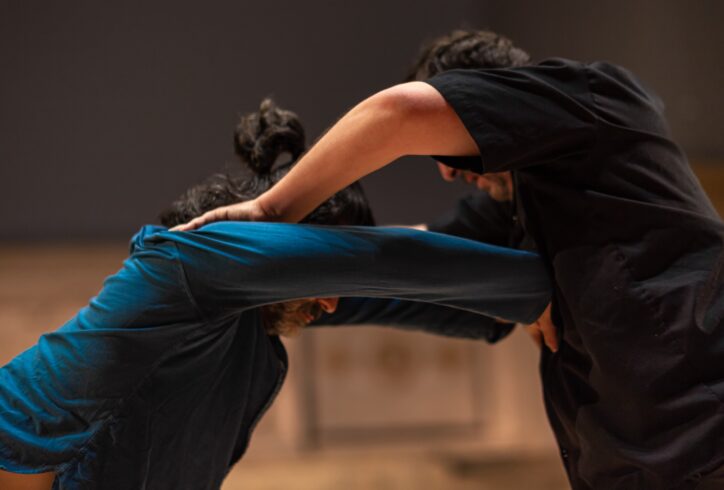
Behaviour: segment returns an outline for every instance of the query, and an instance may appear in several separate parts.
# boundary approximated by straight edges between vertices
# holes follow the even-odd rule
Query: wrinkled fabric
[[[428,303],[395,299],[379,298],[353,298],[341,298],[335,313],[323,313],[320,318],[310,325],[314,327],[365,325],[388,326],[406,330],[423,332],[453,338],[483,340],[489,343],[496,343],[511,333],[516,324],[510,322],[482,315],[471,314],[467,311]]]
[[[571,484],[576,490],[607,489],[688,490],[703,475],[724,463],[724,226],[691,170],[685,156],[671,140],[660,100],[627,70],[606,62],[584,63],[556,58],[525,67],[483,70],[451,70],[428,80],[454,109],[480,149],[480,167],[486,172],[512,171],[516,200],[513,212],[484,200],[467,201],[478,208],[474,213],[466,205],[445,227],[465,234],[485,218],[498,230],[506,220],[512,230],[518,223],[530,237],[549,268],[554,284],[552,316],[559,328],[560,346],[556,354],[544,349],[541,367],[546,407]],[[501,243],[515,235],[504,231],[495,235]]]
[[[439,323],[444,310],[471,328],[481,314],[525,322],[537,318],[549,300],[549,279],[537,255],[414,230],[224,222],[212,224],[196,231],[174,233],[160,227],[146,226],[132,239],[131,253],[119,272],[107,279],[98,295],[72,319],[56,331],[41,336],[37,344],[0,369],[0,469],[29,474],[51,470],[58,473],[54,489],[218,489],[230,466],[243,455],[254,427],[282,385],[287,366],[286,352],[278,338],[266,335],[260,320],[259,306],[298,298],[338,296],[383,298],[436,308]],[[487,323],[482,323],[480,337],[495,338]]]

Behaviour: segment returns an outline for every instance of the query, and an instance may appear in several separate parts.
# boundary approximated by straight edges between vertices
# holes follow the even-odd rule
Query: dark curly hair
[[[480,30],[455,30],[449,34],[438,38],[423,46],[415,62],[409,71],[405,81],[424,80],[444,71],[454,69],[489,68],[500,68],[520,66],[529,63],[530,57],[528,53],[514,45],[510,39],[490,31]]]
[[[270,188],[286,174],[306,149],[304,128],[295,113],[277,107],[271,99],[261,101],[259,111],[242,116],[234,133],[234,148],[242,166],[226,172],[214,174],[203,182],[190,188],[166,210],[160,214],[159,219],[164,226],[171,227],[188,221],[210,210],[226,205],[255,198]],[[334,195],[323,203],[302,220],[303,223],[346,225],[374,225],[374,218],[360,183],[354,183]]]

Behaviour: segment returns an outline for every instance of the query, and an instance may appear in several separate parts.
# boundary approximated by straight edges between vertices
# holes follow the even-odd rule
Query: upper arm
[[[419,331],[442,336],[485,340],[489,342],[495,342],[506,336],[513,329],[513,324],[500,322],[492,318],[463,310],[437,305],[430,303],[380,298],[342,298],[335,312],[331,314],[325,314],[312,325],[317,326],[357,325],[374,325],[389,326],[402,329]]]
[[[438,90],[423,82],[410,82],[392,87],[381,92],[370,98],[369,102],[375,106],[371,110],[388,111],[400,119],[391,141],[398,146],[397,153],[401,155],[420,155],[439,154],[465,156],[478,155],[478,146],[453,108]]]

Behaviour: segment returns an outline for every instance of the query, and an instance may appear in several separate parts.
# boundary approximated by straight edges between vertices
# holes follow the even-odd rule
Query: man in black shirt
[[[526,249],[536,248],[547,258],[556,284],[553,316],[563,338],[559,354],[544,350],[541,365],[547,409],[573,488],[719,488],[724,482],[715,475],[723,460],[721,445],[724,389],[721,283],[723,227],[679,149],[669,140],[661,102],[626,70],[606,63],[583,64],[562,60],[550,60],[529,68],[453,72],[428,80],[448,101],[478,144],[482,159],[438,157],[442,176],[450,181],[459,175],[491,195],[476,193],[459,202],[456,210],[427,226],[434,231]],[[410,78],[422,79],[458,68],[492,68],[526,64],[522,56],[503,55],[516,49],[485,33],[456,32],[424,51]],[[509,174],[512,193],[505,192]]]
[[[331,128],[282,181],[256,200],[215,210],[189,223],[190,228],[218,219],[297,221],[337,189],[407,154],[433,154],[447,166],[461,171],[496,198],[515,197],[509,212],[488,200],[478,214],[488,220],[497,212],[510,215],[510,227],[476,237],[495,243],[511,238],[517,228],[532,239],[555,280],[551,315],[559,330],[560,346],[556,353],[544,349],[541,365],[547,411],[574,489],[720,489],[724,460],[724,290],[724,227],[689,167],[686,158],[670,139],[660,101],[626,70],[608,63],[583,63],[555,58],[541,63],[490,69],[443,67],[435,77],[386,89],[360,103]],[[435,56],[445,62],[446,46]]]

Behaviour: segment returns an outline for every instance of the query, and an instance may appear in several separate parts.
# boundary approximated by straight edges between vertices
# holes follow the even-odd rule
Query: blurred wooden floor
[[[562,490],[569,488],[558,459],[522,458],[502,459],[498,457],[480,456],[451,457],[440,454],[383,454],[353,455],[315,455],[247,464],[243,462],[232,470],[221,490],[229,490],[421,490]]]

